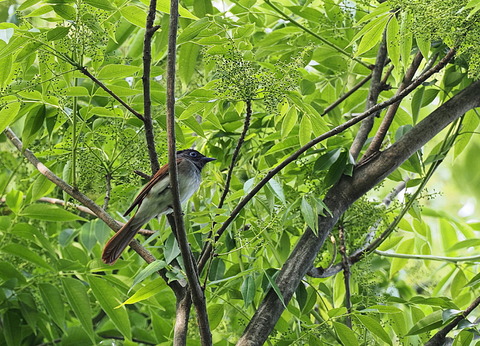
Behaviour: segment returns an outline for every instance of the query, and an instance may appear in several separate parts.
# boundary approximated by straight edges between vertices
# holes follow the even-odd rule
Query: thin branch
[[[347,92],[327,107],[325,109],[321,114],[321,117],[325,115],[335,108],[341,103],[358,90],[366,83],[372,78],[372,72],[370,72],[370,74],[365,77],[358,83],[354,86]]]
[[[96,84],[100,87],[110,95],[140,120],[144,121],[144,116],[135,110],[129,105],[124,101],[104,84],[89,72],[86,67],[74,64],[75,67],[76,65],[78,70],[89,78]]]
[[[375,105],[384,86],[382,83],[382,74],[387,56],[386,39],[386,35],[384,31],[382,41],[378,49],[374,68],[372,72],[372,80],[370,86],[366,104],[366,109],[369,109]],[[375,118],[379,113],[375,113],[363,120],[350,148],[350,154],[353,158],[356,161],[364,145],[373,126]]]
[[[151,81],[150,77],[151,65],[151,44],[153,35],[161,26],[153,26],[156,13],[156,0],[151,0],[146,21],[146,29],[144,37],[143,56],[143,73],[142,77],[144,105],[144,119],[145,133],[151,168],[153,175],[160,168],[158,160],[158,156],[156,151],[154,133],[151,110]]]
[[[452,59],[455,54],[455,50],[451,49],[443,59],[435,66],[421,75],[411,84],[400,93],[385,101],[377,104],[368,110],[325,133],[315,138],[300,148],[270,171],[267,174],[239,203],[232,211],[228,219],[222,225],[217,232],[214,241],[218,240],[240,212],[245,206],[268,182],[271,179],[285,167],[292,162],[309,149],[322,141],[342,132],[369,116],[404,98],[427,79],[435,73],[439,71]],[[199,270],[201,272],[207,262],[213,248],[211,242],[207,245],[207,249],[198,262]]]
[[[426,255],[404,254],[387,252],[376,250],[375,249],[374,253],[381,256],[385,257],[398,258],[406,259],[421,260],[428,260],[446,262],[456,263],[463,262],[480,262],[480,255],[473,256],[459,257],[438,256],[432,255]]]
[[[452,330],[473,311],[476,307],[480,305],[480,297],[477,297],[470,306],[457,316],[446,326],[439,331],[431,338],[427,342],[424,346],[439,346],[444,345],[446,335]]]
[[[400,102],[396,102],[389,107],[377,132],[376,133],[364,155],[360,161],[366,159],[374,154],[380,150],[383,141],[386,136],[395,116],[398,109],[400,105]],[[418,52],[414,58],[411,65],[406,72],[404,78],[397,91],[397,94],[401,92],[411,83],[416,72],[423,58],[421,52]]]
[[[105,176],[105,180],[106,188],[104,200],[103,209],[106,210],[107,210],[108,206],[111,196],[111,181],[112,177],[110,173],[107,173]]]
[[[244,126],[241,134],[238,140],[236,147],[234,151],[227,175],[224,190],[220,199],[218,206],[218,208],[222,208],[225,200],[229,191],[231,180],[236,162],[241,148],[243,144],[248,130],[250,125],[251,116],[252,116],[251,100],[246,100],[246,114],[244,122]],[[199,262],[209,247],[208,242],[206,242],[199,257]],[[210,239],[213,233],[211,230],[206,239]],[[210,259],[214,255],[212,250],[210,253]]]
[[[243,130],[239,138],[231,160],[230,166],[228,171],[224,189],[219,203],[218,208],[222,208],[227,195],[229,191],[231,180],[235,164],[241,148],[244,142],[245,137],[250,125],[251,115],[252,115],[251,100],[247,100],[246,103],[246,117],[245,117]]]
[[[209,325],[204,293],[200,285],[199,279],[190,249],[185,229],[179,196],[179,187],[176,156],[175,123],[175,76],[176,54],[176,46],[178,23],[178,0],[171,0],[168,45],[167,72],[167,101],[166,101],[168,149],[169,159],[169,174],[173,200],[173,208],[177,238],[184,263],[192,300],[196,310],[201,340],[202,345],[212,345],[212,338]]]
[[[345,306],[347,310],[348,314],[346,317],[345,325],[346,324],[348,328],[352,329],[352,321],[350,315],[352,311],[351,306],[351,302],[350,279],[350,265],[346,251],[345,238],[345,232],[343,227],[339,227],[339,251],[341,255],[342,259],[342,263],[344,279],[345,291]]]
[[[23,144],[13,131],[7,127],[4,132],[10,141],[40,173],[72,197],[80,202],[91,211],[99,218],[107,224],[112,230],[117,231],[123,226],[119,223],[114,219],[99,206],[89,198],[78,190],[67,183],[56,175],[37,158],[29,149],[23,148]],[[157,259],[135,239],[128,245],[135,251],[148,263],[152,263]],[[166,269],[157,271],[172,289],[175,292],[182,288],[177,281],[172,281],[170,282],[166,275]]]
[[[322,42],[332,48],[344,55],[350,59],[355,61],[360,64],[369,69],[371,69],[370,65],[365,63],[351,54],[347,52],[343,49],[332,43],[301,24],[286,14],[276,6],[272,4],[270,0],[265,0],[265,3],[287,20],[296,26],[300,28]]]

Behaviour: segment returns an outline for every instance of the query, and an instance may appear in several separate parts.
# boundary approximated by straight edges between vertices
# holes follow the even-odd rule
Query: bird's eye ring
[[[197,153],[195,152],[190,152],[190,156],[195,157],[197,157]]]

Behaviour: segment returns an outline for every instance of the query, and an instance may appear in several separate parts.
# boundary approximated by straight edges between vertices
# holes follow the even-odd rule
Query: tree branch
[[[389,107],[379,128],[364,155],[360,161],[361,161],[373,155],[380,150],[381,146],[386,135],[392,123],[398,109],[400,105],[400,102],[396,102]],[[416,72],[423,58],[421,52],[418,52],[414,58],[410,66],[405,74],[404,78],[397,91],[397,94],[401,92],[411,83]]]
[[[480,106],[480,82],[475,82],[453,97],[434,111],[414,127],[388,149],[378,155],[367,163],[355,169],[352,176],[344,176],[328,191],[324,201],[331,214],[318,217],[318,232],[313,232],[307,228],[277,276],[276,283],[283,297],[283,302],[278,297],[277,293],[271,289],[267,294],[236,345],[262,345],[268,337],[284,309],[284,302],[288,303],[302,279],[311,266],[326,238],[340,217],[352,203],[374,187],[449,124],[457,119],[471,109]]]
[[[168,45],[167,72],[167,99],[166,103],[168,147],[169,159],[169,171],[170,183],[173,199],[174,222],[178,241],[185,267],[186,274],[189,285],[192,300],[196,310],[202,345],[212,345],[212,338],[209,325],[204,293],[200,285],[199,279],[190,249],[185,229],[179,196],[179,187],[176,156],[175,123],[175,84],[176,44],[178,21],[178,0],[171,0]]]
[[[325,115],[335,108],[341,103],[358,90],[366,83],[372,78],[372,72],[371,72],[359,82],[355,85],[347,92],[344,94],[330,105],[327,107],[325,109],[321,114],[321,117]]]
[[[150,2],[149,9],[146,20],[146,28],[144,37],[143,56],[143,73],[142,77],[144,105],[144,119],[145,133],[151,168],[153,175],[160,167],[158,162],[158,158],[155,146],[154,130],[153,127],[151,109],[151,87],[150,83],[151,59],[152,61],[151,52],[151,43],[153,35],[160,27],[158,26],[153,26],[156,12],[156,0],[151,0]]]
[[[384,31],[382,41],[377,52],[376,60],[374,68],[372,72],[372,80],[370,86],[366,104],[366,109],[373,107],[377,102],[379,96],[384,86],[382,83],[382,75],[387,55],[386,42],[386,36]],[[356,161],[364,145],[373,126],[375,118],[378,114],[378,112],[363,120],[350,148],[350,153],[355,161]]]
[[[112,91],[99,80],[88,71],[86,67],[82,66],[77,66],[75,63],[74,66],[76,66],[78,70],[89,78],[96,84],[100,87],[110,95],[140,120],[144,121],[144,116],[135,110]]]
[[[446,326],[436,333],[433,337],[429,339],[425,346],[439,346],[444,345],[445,338],[448,333],[452,330],[463,320],[478,306],[480,305],[480,297],[477,297],[470,306],[457,316]]]

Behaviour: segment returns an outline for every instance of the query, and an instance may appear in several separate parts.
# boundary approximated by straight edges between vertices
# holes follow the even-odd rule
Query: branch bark
[[[153,175],[160,167],[158,161],[158,156],[155,147],[155,141],[151,110],[151,83],[150,77],[151,65],[151,43],[153,35],[160,27],[152,25],[154,24],[156,9],[156,0],[151,0],[150,3],[146,21],[146,29],[144,37],[143,56],[143,73],[142,77],[144,105],[144,119],[145,133],[151,168]]]
[[[209,325],[204,293],[200,285],[197,268],[190,250],[183,219],[179,194],[179,187],[176,156],[175,123],[175,89],[176,57],[176,45],[178,21],[178,0],[171,0],[168,45],[167,72],[167,99],[166,104],[167,122],[167,129],[170,183],[173,199],[173,212],[176,234],[184,264],[192,301],[195,307],[197,313],[197,317],[202,345],[212,345],[212,338]]]
[[[382,42],[381,42],[377,53],[375,65],[372,74],[372,79],[366,104],[366,109],[369,109],[375,105],[382,90],[383,90],[382,77],[383,70],[385,63],[387,54],[386,43],[386,36],[384,31]],[[360,128],[355,137],[350,149],[350,153],[356,162],[360,152],[368,138],[368,135],[373,127],[375,118],[378,114],[378,112],[366,118],[362,122]]]
[[[480,82],[475,82],[438,108],[414,127],[397,142],[365,164],[356,168],[353,173],[352,177],[345,176],[329,190],[324,200],[332,215],[318,217],[318,236],[308,228],[302,236],[279,273],[276,282],[285,303],[289,302],[299,283],[311,267],[316,256],[330,232],[340,217],[352,203],[363,195],[381,181],[449,124],[457,119],[469,110],[480,106]],[[245,330],[237,345],[262,345],[268,337],[284,309],[283,303],[274,291],[270,290],[267,294]]]

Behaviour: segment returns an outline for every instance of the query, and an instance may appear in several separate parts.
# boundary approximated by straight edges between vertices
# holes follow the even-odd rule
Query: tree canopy
[[[479,191],[477,129],[480,121],[477,109],[480,105],[480,0],[356,0],[250,0],[228,1],[194,0],[6,0],[0,2],[0,302],[0,343],[8,345],[103,344],[189,345],[293,345],[442,344],[450,337],[455,345],[476,344],[480,277],[478,273],[480,220],[473,217]],[[192,148],[218,160],[204,168],[200,190],[173,214],[150,221],[112,267],[101,262],[101,251],[108,238],[129,219],[122,215],[141,188],[161,165],[174,162],[176,150]]]

